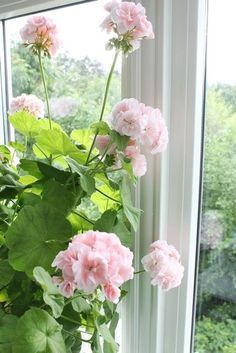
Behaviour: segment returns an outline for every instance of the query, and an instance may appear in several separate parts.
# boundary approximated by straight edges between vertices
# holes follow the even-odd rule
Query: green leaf
[[[36,162],[38,167],[40,171],[47,179],[51,179],[53,178],[60,183],[65,183],[71,175],[72,174],[68,172],[57,168],[55,167],[42,162],[38,162],[40,161]]]
[[[112,230],[112,232],[116,234],[120,239],[121,243],[125,246],[131,248],[133,242],[133,238],[131,233],[127,227],[126,226],[124,222],[118,217],[118,221],[114,226]]]
[[[91,199],[98,207],[100,212],[104,213],[107,209],[116,208],[117,206],[121,201],[120,195],[119,191],[115,190],[114,190],[108,185],[103,185],[98,187],[96,192],[92,194]]]
[[[48,118],[45,118],[38,120],[38,125],[39,129],[50,130],[51,130],[49,120]],[[57,130],[62,131],[62,127],[57,123],[55,121],[51,120],[51,125],[52,129],[53,129]]]
[[[26,151],[26,146],[25,146],[22,144],[18,142],[10,142],[9,145],[15,149],[17,151],[22,153]]]
[[[11,159],[11,152],[9,148],[5,145],[0,145],[0,162],[5,159],[8,161],[12,160]]]
[[[43,297],[45,303],[51,307],[53,315],[56,318],[60,317],[64,307],[64,298],[60,293],[57,287],[52,283],[52,279],[48,272],[43,269],[44,268],[37,266],[39,267],[35,267],[33,271],[33,275],[35,279],[41,286],[44,292]]]
[[[8,284],[12,279],[14,275],[14,272],[13,268],[9,265],[8,260],[1,260],[0,258],[0,288]]]
[[[90,129],[83,130],[81,129],[76,129],[78,130],[73,130],[70,136],[71,136],[72,139],[81,145],[82,145],[88,150],[90,149],[92,142],[91,136],[93,133],[94,132]]]
[[[24,171],[38,179],[41,179],[43,176],[38,166],[37,161],[29,160],[25,159],[21,159],[20,162],[19,167]]]
[[[26,186],[33,184],[37,181],[39,180],[35,177],[31,175],[23,175],[25,176],[21,176],[19,180],[19,182]]]
[[[123,151],[127,146],[130,139],[130,137],[121,135],[117,132],[113,130],[111,130],[110,133],[111,138],[113,142],[116,146],[118,150]]]
[[[73,172],[79,174],[79,175],[83,175],[87,173],[86,172],[90,169],[88,167],[80,164],[73,159],[69,157],[67,157],[66,160],[68,164]]]
[[[119,321],[119,315],[116,311],[113,315],[109,328],[111,334],[114,339],[115,339],[115,332],[117,325]],[[113,351],[112,345],[106,341],[104,341],[104,345],[103,347],[104,353],[112,353]]]
[[[95,191],[95,181],[93,177],[84,175],[81,175],[80,178],[80,183],[82,188],[88,195],[92,195]]]
[[[117,213],[117,211],[113,210],[106,210],[102,215],[95,223],[93,229],[105,232],[112,232],[113,227],[116,219]]]
[[[83,153],[75,146],[67,135],[61,131],[57,130],[44,130],[46,131],[41,131],[36,138],[36,140],[37,144],[42,151],[48,156],[52,155],[55,156],[69,156],[74,159],[80,163],[85,163],[86,159],[86,155]]]
[[[18,321],[15,334],[16,336],[13,345],[13,353],[66,353],[66,349],[64,341],[61,332],[61,326],[56,322],[54,318],[50,316],[47,312],[41,309],[37,308],[32,308],[25,313]]]
[[[21,112],[16,112],[16,113],[9,117],[9,120],[12,125],[15,129],[16,130],[22,134],[27,137],[35,137],[39,132],[39,127],[38,120],[36,117],[25,111],[19,111]]]
[[[131,224],[135,232],[137,229],[139,225],[141,210],[134,207],[132,203],[131,194],[131,186],[129,180],[127,176],[124,176],[121,183],[121,196],[125,215]]]
[[[72,213],[67,217],[72,226],[73,232],[74,234],[81,233],[87,230],[90,230],[91,228],[91,223],[90,223],[81,217],[76,214]],[[84,215],[86,217],[81,211],[80,214]]]
[[[79,313],[83,312],[85,313],[89,313],[87,312],[91,311],[91,307],[90,306],[87,302],[83,297],[76,297],[78,298],[74,298],[71,303],[74,310]]]
[[[91,128],[93,129],[94,133],[98,132],[99,135],[106,135],[111,132],[109,125],[105,122],[103,121],[102,121],[92,124]]]
[[[53,207],[55,207],[57,210],[66,215],[71,211],[75,204],[75,196],[71,191],[67,190],[65,186],[56,181],[51,179],[52,180],[47,181],[44,185],[42,196],[42,200]]]
[[[14,340],[15,336],[15,332],[18,319],[16,316],[8,314],[7,315],[0,311],[0,353],[12,353],[12,344]]]
[[[50,272],[52,271],[51,264],[57,253],[65,247],[63,243],[69,240],[72,235],[72,231],[70,223],[65,218],[63,214],[45,203],[40,203],[35,206],[26,206],[20,211],[17,218],[6,233],[6,243],[9,249],[9,261],[13,268],[19,271],[24,271],[31,277],[34,267],[39,265],[41,266]]]
[[[111,348],[110,352],[113,353],[119,352],[118,351],[118,346],[113,337],[109,329],[105,323],[105,318],[102,316],[100,316],[96,319],[95,324],[97,329],[99,333],[103,338],[106,342],[110,344],[110,348]]]

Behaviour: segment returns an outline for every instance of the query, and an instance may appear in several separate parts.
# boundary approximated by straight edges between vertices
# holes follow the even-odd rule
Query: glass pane
[[[235,20],[236,6],[235,0],[209,0],[208,45],[205,125],[204,165],[203,186],[203,197],[201,219],[200,242],[200,253],[197,296],[194,353],[236,353],[236,348],[236,72],[235,68],[236,58],[236,46],[234,45],[236,32],[236,24]]]
[[[105,45],[107,41],[107,34],[100,29],[99,27],[106,14],[103,7],[106,1],[102,1],[79,4],[75,6],[69,6],[65,8],[44,12],[47,16],[51,17],[58,26],[62,43],[62,47],[58,55],[51,60],[45,60],[45,68],[47,81],[51,104],[52,113],[54,120],[59,120],[65,130],[69,133],[76,128],[85,128],[93,122],[99,119],[102,98],[104,93],[106,79],[113,57],[114,53],[105,50]],[[42,98],[44,97],[42,82],[41,82],[37,58],[33,57],[29,50],[25,49],[22,45],[19,33],[19,29],[26,23],[27,15],[16,19],[8,20],[6,26],[8,41],[11,45],[12,92],[14,97],[23,93],[30,94],[34,94]],[[107,106],[107,113],[110,112],[111,108],[121,97],[121,82],[120,78],[121,62],[119,62],[116,68],[112,83]],[[88,19],[92,19],[89,23],[88,27]]]

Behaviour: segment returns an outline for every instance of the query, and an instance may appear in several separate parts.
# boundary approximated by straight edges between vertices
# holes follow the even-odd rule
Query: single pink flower
[[[184,269],[180,262],[180,257],[178,251],[171,245],[169,245],[164,241],[159,240],[150,245],[150,252],[145,256],[141,260],[145,270],[150,274],[151,280],[152,285],[160,285],[161,288],[167,291],[180,285],[181,281],[183,277]]]
[[[63,280],[63,278],[54,276],[52,279],[52,281],[58,288],[60,292],[64,297],[68,298],[73,296],[75,288],[75,284],[72,282],[67,280]]]
[[[161,152],[162,152],[166,149],[168,142],[168,131],[164,120],[159,109],[155,109],[151,107],[148,107],[144,106],[143,108],[142,106],[143,113],[147,118],[147,123],[143,132],[141,136],[141,140],[142,144],[146,145],[148,150],[151,154],[155,154]]]
[[[74,263],[74,262],[78,260],[78,253],[76,250],[76,248],[69,245],[68,249],[67,249],[64,251],[60,251],[56,257],[55,258],[52,264],[52,267],[56,267],[56,268],[61,270],[63,275],[64,280],[73,281],[74,276],[73,274],[72,267]]]
[[[10,105],[9,114],[11,115],[19,111],[26,111],[28,112],[37,118],[45,116],[44,115],[44,103],[38,98],[34,95],[30,94],[31,95],[21,94],[23,95],[13,98]]]
[[[115,150],[115,145],[111,143],[111,137],[108,135],[98,135],[96,138],[95,143],[95,147],[99,150],[100,154],[103,154],[107,149],[107,154],[114,154]]]
[[[129,99],[125,99],[120,102],[113,107],[112,113],[109,120],[113,129],[120,133],[122,135],[130,136],[134,139],[138,139],[145,130],[147,122],[146,116],[142,114],[139,102],[135,99],[131,98]]]
[[[107,283],[103,288],[104,295],[105,295],[108,300],[112,302],[117,304],[119,300],[120,294],[120,289],[111,283]]]
[[[138,154],[138,155],[131,159],[131,163],[133,170],[134,175],[138,177],[144,176],[147,170],[147,163],[145,155],[141,154]]]

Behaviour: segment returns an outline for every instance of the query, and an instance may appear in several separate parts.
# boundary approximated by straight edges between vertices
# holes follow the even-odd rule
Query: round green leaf
[[[9,266],[8,260],[1,260],[0,258],[0,287],[2,287],[6,285],[10,282],[13,277],[14,273],[14,271],[10,265]]]
[[[45,311],[38,308],[34,308],[27,311],[19,320],[16,329],[16,337],[13,344],[13,353],[66,353],[65,344],[61,332],[61,326]]]
[[[56,318],[60,317],[64,307],[64,298],[60,293],[57,287],[52,283],[52,279],[48,272],[43,269],[43,268],[39,266],[34,268],[33,274],[35,279],[41,286],[44,292],[43,297],[45,303],[51,307],[53,315]]]
[[[0,353],[12,353],[12,343],[14,339],[15,335],[15,331],[17,323],[18,318],[16,316],[12,315],[5,315],[1,310],[0,313]]]
[[[9,249],[9,261],[13,268],[19,271],[24,271],[31,277],[34,267],[39,265],[41,266],[50,272],[52,271],[51,264],[57,253],[66,246],[62,244],[69,240],[72,235],[72,231],[70,223],[65,218],[63,214],[56,209],[45,203],[39,203],[33,207],[31,206],[25,206],[20,212],[17,218],[6,234],[6,243]]]

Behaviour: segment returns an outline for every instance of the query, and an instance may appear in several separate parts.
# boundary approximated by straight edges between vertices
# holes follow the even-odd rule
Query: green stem
[[[134,272],[134,275],[141,274],[139,273],[144,273],[146,271],[144,270],[139,270],[141,271]]]
[[[104,196],[108,198],[117,203],[121,204],[121,202],[115,199],[104,193],[100,190],[96,188],[96,191],[100,193]]]
[[[43,66],[42,62],[42,58],[41,51],[42,50],[38,49],[38,55],[40,71],[41,76],[44,88],[46,102],[47,108],[47,113],[49,121],[49,126],[51,130],[52,128],[51,115],[50,111],[49,98],[48,91],[46,83],[45,75]]]
[[[117,59],[119,55],[119,51],[116,51],[111,67],[107,80],[106,85],[105,92],[103,100],[102,107],[99,119],[99,122],[102,121],[106,105],[108,94],[112,77],[115,67]],[[88,163],[95,144],[96,138],[98,135],[99,130],[97,129],[96,133],[95,135],[91,146],[89,152],[85,165],[89,164]]]
[[[116,51],[112,64],[108,77],[106,85],[104,97],[103,101],[102,108],[100,116],[99,121],[102,121],[105,109],[107,98],[110,86],[111,79],[114,71],[117,59],[119,55],[119,51]]]
[[[84,339],[80,337],[77,336],[79,335],[76,335],[68,331],[63,328],[62,330],[66,333],[75,338],[75,339],[79,339],[77,340],[87,343],[91,343],[91,339],[87,340]],[[87,334],[87,332],[83,332],[85,333]],[[78,332],[82,332],[83,331],[80,331]]]
[[[74,210],[72,210],[72,214],[73,213],[77,215],[91,224],[94,225],[94,223],[84,216],[79,213],[78,211]]]

